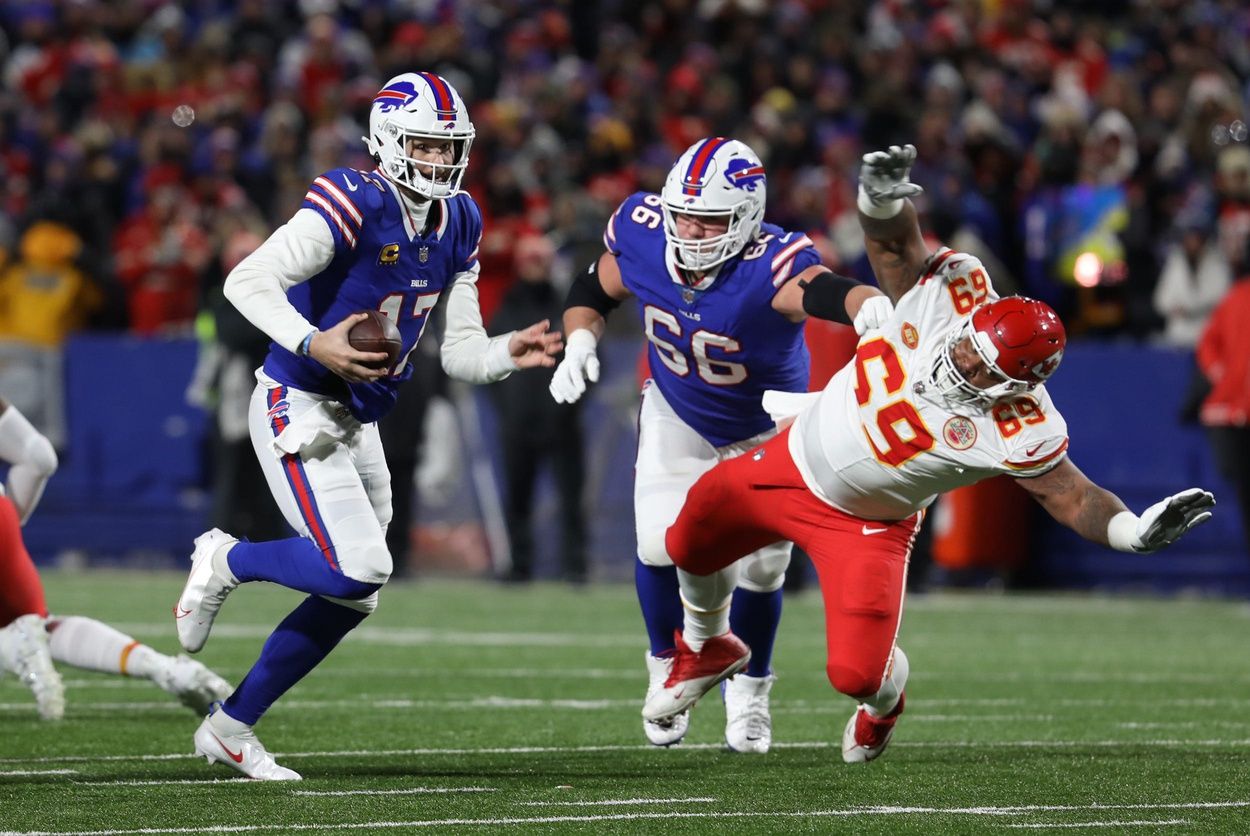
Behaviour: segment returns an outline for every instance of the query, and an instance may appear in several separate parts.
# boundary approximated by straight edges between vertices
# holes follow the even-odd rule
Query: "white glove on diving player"
[[[886,295],[874,295],[863,302],[853,322],[853,326],[857,334],[862,336],[869,331],[881,328],[893,313],[894,307]]]
[[[1108,523],[1108,542],[1116,550],[1142,553],[1151,552],[1169,545],[1193,528],[1207,521],[1212,515],[1210,510],[1215,504],[1215,499],[1210,492],[1194,487],[1166,498],[1149,507],[1139,517],[1127,511],[1118,514]]]
[[[554,400],[558,403],[572,404],[578,400],[587,389],[587,382],[598,382],[600,367],[596,352],[597,339],[591,331],[583,328],[574,331],[567,337],[564,358],[554,372],[549,389]]]
[[[860,211],[869,216],[883,219],[893,217],[901,211],[903,199],[920,194],[924,189],[908,180],[910,169],[916,158],[916,149],[912,144],[890,146],[889,150],[872,152],[864,155],[860,174],[857,204]]]

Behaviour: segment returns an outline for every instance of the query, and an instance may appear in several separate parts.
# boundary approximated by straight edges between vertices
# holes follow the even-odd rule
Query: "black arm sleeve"
[[[805,312],[810,316],[847,325],[853,324],[846,311],[846,297],[853,288],[861,286],[859,281],[827,271],[817,275],[810,280],[799,280],[799,285],[803,290],[802,305]]]
[[[573,281],[569,289],[564,306],[565,310],[575,307],[590,307],[605,317],[620,304],[620,300],[615,299],[603,290],[598,274],[598,259],[596,259],[587,270],[580,273]]]

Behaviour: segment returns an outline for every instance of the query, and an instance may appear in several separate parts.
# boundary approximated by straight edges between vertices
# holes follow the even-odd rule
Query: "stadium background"
[[[484,211],[482,300],[488,321],[513,278],[517,245],[544,235],[554,247],[557,285],[599,253],[601,225],[620,199],[636,189],[657,190],[673,158],[693,140],[712,133],[740,137],[761,153],[769,170],[769,220],[811,234],[832,268],[868,279],[852,199],[863,150],[913,140],[921,153],[912,177],[928,189],[920,207],[930,234],[985,260],[1001,293],[1019,290],[1054,304],[1074,339],[1052,392],[1072,427],[1074,460],[1136,508],[1195,483],[1228,498],[1196,424],[1182,422],[1192,379],[1192,353],[1152,304],[1158,278],[1184,236],[1199,236],[1236,276],[1245,273],[1250,216],[1250,155],[1245,118],[1250,59],[1250,11],[1235,2],[693,2],[437,2],[14,2],[0,7],[4,88],[0,98],[0,337],[0,389],[56,441],[63,463],[26,535],[37,560],[174,566],[209,516],[217,435],[228,422],[219,378],[197,389],[196,360],[219,340],[220,284],[228,269],[294,211],[312,177],[335,165],[370,167],[359,140],[371,97],[396,72],[427,68],[448,77],[465,96],[478,132],[466,183]],[[1245,537],[1229,500],[1212,522],[1163,556],[1121,556],[1090,546],[1025,510],[1023,545],[1034,582],[1250,592]],[[631,469],[639,336],[631,312],[621,310],[604,345],[605,377],[586,408],[592,572],[595,578],[626,577],[632,560]],[[493,405],[485,393],[452,387],[460,439],[459,480],[422,502],[415,559],[419,568],[487,573],[501,557]],[[993,514],[947,506],[934,520],[987,532],[1020,510],[995,493]],[[552,500],[544,493],[539,526],[552,527]]]

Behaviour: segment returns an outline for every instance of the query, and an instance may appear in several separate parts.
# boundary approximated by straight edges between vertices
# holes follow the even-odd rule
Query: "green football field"
[[[869,765],[842,765],[838,741],[853,704],[825,681],[821,604],[815,591],[787,600],[775,661],[779,679],[773,692],[774,748],[765,756],[736,755],[722,750],[724,712],[715,691],[696,707],[687,741],[669,751],[646,746],[638,717],[645,681],[641,624],[631,586],[501,588],[485,583],[433,580],[388,587],[379,610],[264,719],[257,731],[280,762],[303,773],[302,783],[253,783],[190,756],[195,717],[149,684],[64,669],[69,705],[63,723],[38,722],[29,693],[11,676],[0,678],[0,831],[15,833],[577,832],[582,833],[965,833],[1041,831],[1250,833],[1250,608],[1245,603],[1046,595],[933,594],[910,599],[900,639],[913,665],[906,711],[887,755]],[[177,647],[169,609],[184,577],[170,573],[47,574],[53,611],[97,616],[168,653]],[[272,625],[299,600],[296,594],[259,584],[242,588],[229,599],[201,659],[234,681],[244,674]]]

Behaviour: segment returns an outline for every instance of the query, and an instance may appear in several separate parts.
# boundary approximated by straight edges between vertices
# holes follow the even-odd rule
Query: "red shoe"
[[[897,706],[887,715],[880,718],[873,718],[867,711],[864,705],[860,705],[845,727],[842,743],[842,756],[845,763],[863,763],[873,760],[881,755],[891,740],[897,719],[904,709],[904,695],[900,694]]]
[[[648,721],[665,721],[689,709],[706,693],[722,681],[731,677],[747,666],[752,652],[739,638],[729,632],[707,640],[697,654],[687,646],[680,631],[675,631],[676,652],[670,675],[662,687],[648,697],[641,714]]]

